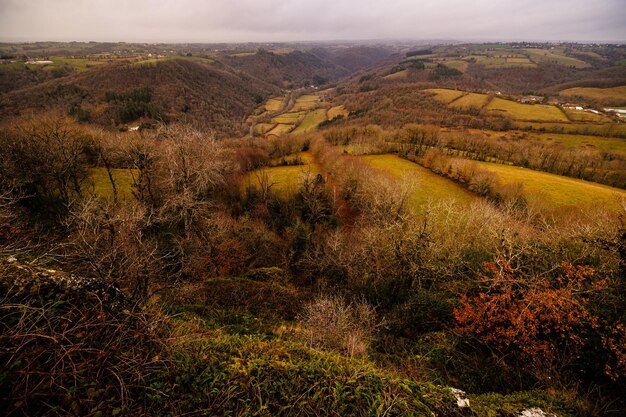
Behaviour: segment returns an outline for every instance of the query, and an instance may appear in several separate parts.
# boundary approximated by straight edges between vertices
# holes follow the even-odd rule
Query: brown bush
[[[348,302],[340,296],[321,296],[314,301],[306,305],[300,317],[300,322],[307,330],[306,334],[307,342],[313,347],[319,347],[338,351],[350,356],[360,356],[366,354],[370,344],[377,329],[380,325],[373,307],[363,300]]]

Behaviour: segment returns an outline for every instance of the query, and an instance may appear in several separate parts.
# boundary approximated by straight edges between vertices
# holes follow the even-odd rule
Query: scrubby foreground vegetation
[[[330,86],[326,80],[281,91],[280,71],[295,64],[317,68],[320,61],[293,51],[219,54],[212,58],[241,69],[234,84],[223,84],[223,93],[244,81],[252,83],[233,113],[203,109],[224,119],[210,128],[193,117],[160,118],[154,112],[164,105],[163,85],[130,87],[83,97],[84,104],[114,115],[127,114],[137,130],[88,120],[57,105],[24,115],[23,103],[12,106],[11,92],[3,96],[5,114],[0,132],[0,400],[3,415],[25,415],[242,415],[519,416],[535,407],[558,416],[622,415],[626,407],[626,155],[621,118],[601,111],[582,122],[573,120],[562,103],[525,104],[515,82],[501,74],[552,74],[552,64],[568,68],[559,83],[597,75],[623,56],[621,49],[599,48],[605,59],[587,63],[584,47],[548,50],[521,45],[502,47],[473,46],[474,56],[464,46],[402,51],[382,64]],[[133,62],[165,74],[202,74],[194,59],[182,64],[173,58],[164,63]],[[500,73],[505,93],[479,91],[477,71]],[[98,69],[88,69],[72,78],[87,90]],[[109,71],[146,74],[133,65]],[[313,51],[326,63],[334,59],[330,51]],[[278,67],[255,73],[258,61]],[[382,59],[375,48],[370,62]],[[586,131],[563,132],[581,125]]]

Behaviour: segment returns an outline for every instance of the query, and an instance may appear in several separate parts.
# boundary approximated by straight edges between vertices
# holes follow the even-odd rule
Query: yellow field
[[[254,132],[257,134],[262,135],[267,133],[271,131],[276,125],[277,124],[271,123],[259,123],[254,126]]]
[[[294,127],[294,125],[290,124],[281,124],[279,123],[272,129],[265,134],[268,135],[274,135],[278,136],[289,133]]]
[[[113,189],[106,169],[101,167],[99,167],[90,169],[90,176],[83,185],[83,186],[87,192],[92,192],[97,196],[103,198],[114,198]],[[138,176],[138,170],[124,169],[112,169],[113,178],[115,182],[119,200],[133,199],[132,191],[133,179],[133,175]]]
[[[281,110],[283,107],[284,102],[284,98],[280,97],[275,97],[277,98],[270,98],[265,105],[265,109],[269,112],[275,112]]]
[[[329,109],[327,113],[328,119],[331,120],[336,117],[342,115],[345,117],[348,117],[349,113],[342,104],[341,106],[336,106]]]
[[[468,95],[463,96],[449,104],[450,107],[461,108],[482,108],[487,104],[488,96],[485,94],[471,93],[466,94]]]
[[[534,104],[523,104],[498,98],[494,98],[486,108],[489,113],[494,114],[501,114],[517,120],[546,121],[557,121],[568,122],[567,118],[560,109],[554,106]]]
[[[325,104],[319,101],[319,96],[309,95],[303,95],[297,99],[294,105],[291,109],[292,112],[300,111],[305,110],[311,110],[320,107]]]
[[[294,134],[307,133],[315,131],[320,123],[327,120],[326,109],[319,109],[310,112],[306,114],[306,115],[300,124],[293,132]]]
[[[617,198],[626,198],[626,191],[619,189],[586,181],[528,169],[519,167],[483,162],[479,162],[479,165],[495,173],[503,184],[520,182],[524,184],[524,192],[528,200],[541,201],[555,207],[574,206],[578,207],[604,205],[609,208],[616,210],[620,208]]]
[[[242,183],[242,191],[249,187],[260,189],[262,184],[271,185],[271,191],[280,197],[290,197],[297,193],[306,175],[309,174],[315,175],[321,172],[319,166],[315,163],[312,155],[306,151],[298,154],[305,165],[283,166],[268,167],[251,172]]]
[[[578,96],[597,101],[607,101],[621,103],[626,103],[626,86],[618,86],[620,87],[604,88],[586,88],[584,87],[572,88],[564,90],[559,93],[561,96],[570,97]]]
[[[408,70],[405,69],[385,76],[382,78],[389,80],[406,79],[408,75]]]
[[[288,113],[284,113],[272,118],[272,122],[274,123],[289,124],[295,124],[301,120],[304,116],[304,112],[292,112]]]
[[[445,89],[428,89],[423,91],[428,93],[432,93],[435,95],[435,99],[439,101],[447,104],[461,96],[466,93],[462,92],[464,91]]]
[[[573,109],[564,109],[564,111],[571,120],[577,122],[586,122],[605,123],[612,122],[610,118],[604,115],[599,114],[595,114],[591,112]]]
[[[536,130],[552,131],[562,133],[569,133],[591,135],[614,136],[622,136],[626,135],[626,124],[600,124],[578,123],[560,123],[538,122],[515,121],[514,126],[521,129],[526,129],[530,128]]]
[[[470,203],[479,197],[461,187],[452,181],[442,177],[423,167],[417,164],[394,155],[388,154],[383,155],[366,155],[361,157],[373,167],[390,174],[395,178],[399,180],[406,178],[408,180],[414,182],[415,186],[411,191],[409,198],[409,203],[412,209],[418,212],[424,211],[429,201],[454,200],[461,204],[466,204]]]

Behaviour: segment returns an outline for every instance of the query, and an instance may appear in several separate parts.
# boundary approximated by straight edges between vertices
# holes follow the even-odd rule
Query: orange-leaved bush
[[[476,296],[460,295],[460,305],[453,311],[458,324],[457,331],[473,335],[492,348],[534,367],[541,374],[573,364],[590,335],[599,333],[600,321],[589,309],[590,295],[605,288],[606,281],[596,278],[594,269],[587,266],[577,266],[564,262],[551,274],[532,275],[513,266],[509,258],[500,252],[494,261],[485,263],[485,273],[480,275],[480,288]]]

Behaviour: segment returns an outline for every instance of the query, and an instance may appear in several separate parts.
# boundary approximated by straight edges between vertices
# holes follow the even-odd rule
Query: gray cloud
[[[236,41],[275,41],[402,38],[410,39],[511,40],[626,40],[626,8],[623,0],[505,0],[224,0],[0,0],[0,39],[6,41],[63,40],[125,41],[134,42],[213,42]]]

